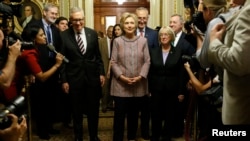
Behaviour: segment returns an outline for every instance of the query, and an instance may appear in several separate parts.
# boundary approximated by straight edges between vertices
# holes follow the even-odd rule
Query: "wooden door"
[[[107,24],[106,17],[111,17],[115,16],[116,18],[116,23],[119,23],[120,18],[123,12],[128,12],[134,13],[137,7],[144,7],[150,10],[149,5],[149,0],[122,0],[124,1],[123,4],[118,4],[116,1],[118,0],[95,0],[94,3],[94,28],[96,31],[106,33],[106,27],[108,26]]]

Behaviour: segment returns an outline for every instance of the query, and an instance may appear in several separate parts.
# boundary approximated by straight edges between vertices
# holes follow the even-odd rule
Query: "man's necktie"
[[[80,50],[83,55],[85,51],[85,49],[84,44],[82,39],[80,35],[81,35],[81,33],[77,33],[77,42]]]
[[[143,31],[140,31],[140,36],[143,37],[145,37],[143,35]]]
[[[48,25],[46,31],[47,38],[48,44],[52,44],[52,39],[50,29],[50,25]]]

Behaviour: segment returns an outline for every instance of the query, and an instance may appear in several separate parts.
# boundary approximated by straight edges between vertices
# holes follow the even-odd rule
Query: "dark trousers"
[[[150,97],[148,96],[144,96],[141,101],[142,101],[140,109],[141,115],[140,114],[141,123],[141,127],[140,125],[141,131],[141,135],[143,139],[149,139],[150,135],[149,136],[149,131],[150,115]]]
[[[85,114],[87,115],[87,119],[89,134],[90,138],[92,138],[97,137],[98,133],[98,127],[99,111],[100,101],[101,89],[98,88],[94,89],[90,89],[86,87],[82,89],[86,90],[85,91],[81,91],[78,89],[79,90],[70,91],[71,101],[72,99],[73,122],[75,138],[78,139],[83,139],[83,114]]]
[[[56,102],[56,93],[58,93],[53,85],[48,84],[44,83],[37,82],[37,83],[31,85],[30,89],[31,103],[32,117],[35,121],[37,130],[37,133],[39,136],[44,135],[48,135],[50,130],[52,129],[53,122],[55,121]]]
[[[127,119],[127,136],[128,140],[135,140],[138,126],[139,108],[140,107],[139,105],[142,98],[140,97],[114,97],[115,106],[114,109],[114,123],[113,132],[114,130],[113,137],[113,141],[123,141],[124,136],[125,122],[126,117]]]
[[[170,141],[173,131],[172,131],[175,125],[174,120],[174,114],[176,109],[177,97],[176,95],[171,96],[170,93],[162,92],[158,92],[156,93],[152,93],[151,100],[151,117],[152,129],[152,133],[151,140],[154,141],[159,141],[161,137],[165,139],[167,141],[169,140]]]

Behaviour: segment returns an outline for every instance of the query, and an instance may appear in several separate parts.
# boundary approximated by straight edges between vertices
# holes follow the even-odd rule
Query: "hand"
[[[184,95],[180,94],[179,96],[178,94],[178,98],[179,102],[183,102],[184,98]]]
[[[103,87],[105,83],[105,77],[102,75],[100,75],[100,79],[101,87]]]
[[[110,71],[109,69],[106,75],[106,78],[109,79],[110,79]]]
[[[69,84],[67,82],[62,84],[62,89],[64,93],[68,94],[69,92]]]
[[[12,57],[10,58],[16,59],[21,53],[20,48],[21,50],[21,43],[18,39],[17,42],[7,48],[9,48],[9,55]]]
[[[184,67],[187,69],[191,67],[190,66],[189,62],[185,62],[187,63],[184,63]]]
[[[61,65],[63,61],[64,56],[62,54],[58,53],[56,55],[56,66],[59,68]]]
[[[211,42],[216,39],[220,39],[218,40],[222,41],[223,35],[226,29],[225,25],[221,23],[220,24],[216,24],[211,30],[210,35],[210,42]]]
[[[138,82],[142,79],[142,76],[136,76],[138,77],[131,78],[131,80],[133,83],[134,84]]]
[[[22,118],[23,118],[21,123],[19,125],[18,121],[18,117],[13,114],[9,114],[8,117],[10,118],[12,122],[11,126],[5,129],[1,130],[0,131],[0,138],[4,141],[18,141],[18,139],[22,138],[25,133],[27,129],[27,125],[26,120],[23,116]]]
[[[121,81],[127,84],[132,85],[134,81],[132,78],[129,78],[123,75],[122,74],[119,78]]]

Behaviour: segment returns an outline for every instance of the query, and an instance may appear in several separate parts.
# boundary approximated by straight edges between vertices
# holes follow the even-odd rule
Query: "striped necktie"
[[[84,44],[82,39],[80,35],[82,34],[79,32],[77,34],[77,40],[78,46],[82,54],[84,54],[85,50]]]

